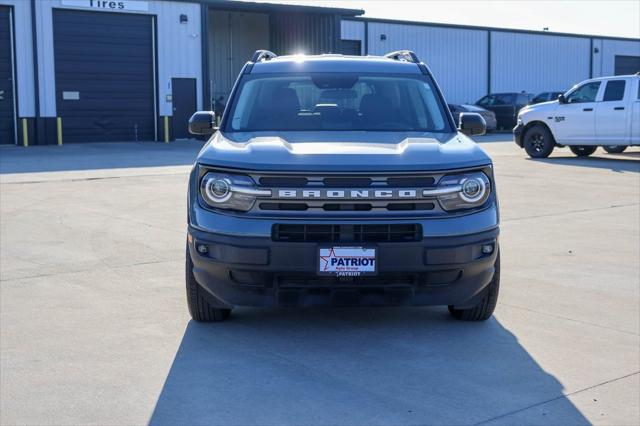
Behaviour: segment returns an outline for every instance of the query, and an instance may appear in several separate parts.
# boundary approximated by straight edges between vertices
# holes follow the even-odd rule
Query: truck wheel
[[[555,143],[554,139],[550,131],[544,125],[534,125],[525,132],[523,145],[528,155],[532,158],[546,158],[552,153]]]
[[[467,309],[456,309],[453,305],[449,305],[448,309],[451,315],[458,320],[469,321],[484,321],[491,317],[495,309],[498,299],[500,279],[500,256],[499,252],[494,265],[495,269],[494,276],[491,282],[484,291],[486,291],[482,299],[475,307]]]
[[[193,273],[193,264],[188,247],[186,253],[186,286],[187,302],[190,315],[195,321],[202,322],[217,322],[226,320],[230,315],[231,309],[216,308],[211,305],[210,301],[215,299],[213,295],[205,294],[206,291],[197,282]]]
[[[627,147],[628,146],[621,145],[617,146],[613,145],[615,146],[603,146],[603,149],[608,153],[614,154],[615,153],[621,153],[625,151]]]
[[[592,146],[576,145],[574,146],[570,146],[570,149],[576,156],[581,157],[587,157],[594,153],[596,151],[597,147],[598,146]]]

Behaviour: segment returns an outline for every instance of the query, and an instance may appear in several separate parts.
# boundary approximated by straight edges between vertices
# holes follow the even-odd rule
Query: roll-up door
[[[137,141],[154,140],[156,133],[155,96],[155,46],[154,23],[152,16],[120,13],[88,12],[53,9],[55,71],[57,115],[62,118],[63,142]]]

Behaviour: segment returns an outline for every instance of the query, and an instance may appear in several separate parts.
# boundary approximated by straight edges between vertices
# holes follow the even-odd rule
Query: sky
[[[549,31],[571,33],[640,38],[640,0],[484,0],[315,0],[250,0],[261,2],[298,4],[316,6],[364,9],[367,17],[495,27],[534,30],[543,30],[546,26]]]

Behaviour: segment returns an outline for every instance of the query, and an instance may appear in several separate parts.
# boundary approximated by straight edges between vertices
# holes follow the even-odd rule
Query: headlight
[[[212,208],[226,209],[231,210],[246,211],[250,210],[253,206],[257,197],[267,197],[271,196],[271,191],[257,188],[254,181],[249,176],[226,174],[213,172],[209,172],[202,178],[200,186],[200,193],[205,203]]]
[[[491,190],[489,178],[482,172],[471,173],[456,175],[450,175],[442,178],[436,190],[437,198],[443,209],[448,211],[478,207],[484,204],[487,200],[490,194]]]

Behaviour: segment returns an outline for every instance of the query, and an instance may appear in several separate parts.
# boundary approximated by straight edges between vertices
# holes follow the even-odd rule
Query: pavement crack
[[[622,208],[636,206],[640,205],[640,203],[629,203],[627,204],[615,204],[610,206],[604,207],[600,207],[589,209],[581,209],[564,211],[562,212],[548,213],[536,215],[518,217],[507,219],[500,220],[504,223],[520,221],[540,218],[561,216],[570,214],[581,213],[585,213],[605,210],[617,208]]]
[[[503,418],[537,407],[559,400],[566,399],[570,396],[576,395],[589,390],[627,378],[640,374],[640,371],[635,371],[635,372],[624,375],[613,379],[607,380],[591,386],[584,388],[565,394],[543,401],[503,414],[490,418],[474,424],[474,426],[485,424]]]
[[[550,313],[538,311],[533,309],[501,302],[500,304],[506,306],[517,309],[519,309],[534,313],[565,320],[574,322],[595,327],[609,330],[614,331],[625,334],[635,336],[640,336],[640,334],[615,328],[593,323]]]
[[[37,184],[63,182],[81,182],[105,180],[119,179],[128,178],[128,179],[135,178],[155,177],[164,176],[181,176],[185,175],[185,171],[181,172],[153,173],[146,173],[134,175],[127,174],[111,176],[88,176],[79,178],[75,177],[63,178],[65,177],[38,180],[14,181],[4,182],[0,181],[1,186],[2,185]]]
[[[133,263],[112,266],[106,265],[100,268],[93,267],[82,269],[67,271],[61,271],[44,274],[40,274],[0,279],[0,282],[7,282],[24,280],[38,278],[44,278],[62,275],[104,270],[112,270],[116,271],[120,269],[144,265],[168,263],[179,261],[182,259],[179,258],[175,259],[169,259],[137,262]]]

